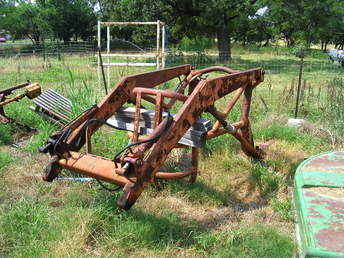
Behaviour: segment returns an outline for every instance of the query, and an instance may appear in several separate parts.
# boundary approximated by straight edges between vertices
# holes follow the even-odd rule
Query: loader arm
[[[85,143],[85,123],[90,119],[106,120],[111,116],[125,103],[133,97],[132,91],[136,87],[152,88],[172,79],[183,75],[186,76],[190,73],[192,66],[190,65],[183,65],[180,66],[134,75],[124,77],[118,85],[113,88],[100,102],[99,104],[94,106],[87,110],[63,129],[73,131],[68,137],[67,142],[69,146],[68,149],[60,150],[60,153],[65,153],[69,150],[78,151]],[[97,123],[93,123],[89,128],[90,136],[103,124]],[[48,144],[41,149],[42,152],[51,152],[54,144]],[[59,137],[62,132],[56,132],[54,137]]]
[[[264,78],[264,71],[260,68],[243,71],[235,70],[225,67],[211,67],[195,71],[190,65],[185,65],[162,70],[125,77],[98,105],[92,107],[60,131],[53,134],[41,151],[50,153],[52,159],[45,171],[43,179],[51,182],[59,173],[60,169],[64,168],[93,177],[100,180],[123,186],[123,194],[117,202],[118,206],[124,209],[129,209],[135,202],[146,186],[153,182],[158,178],[171,179],[177,179],[189,176],[192,182],[196,179],[199,147],[192,145],[192,171],[174,173],[158,171],[174,148],[188,147],[180,143],[181,138],[197,124],[202,114],[206,112],[210,114],[218,120],[209,131],[205,132],[204,138],[209,140],[223,134],[232,134],[240,143],[243,151],[247,156],[257,159],[263,159],[263,152],[254,145],[249,118],[252,91]],[[90,154],[91,148],[91,136],[102,125],[113,115],[123,111],[123,106],[126,102],[136,104],[133,120],[131,143],[111,159],[107,159]],[[141,124],[142,100],[155,104],[154,118],[153,122],[154,128],[151,134],[145,137],[141,135]],[[151,88],[183,75],[184,76],[174,92]],[[226,120],[227,116],[242,97],[241,114],[240,121],[233,123]],[[237,92],[227,105],[224,111],[217,110],[214,102],[233,92]],[[183,103],[178,112],[173,116],[169,112],[170,108],[178,101]],[[223,72],[228,74],[208,79],[203,76],[212,72]],[[85,153],[78,152],[85,143],[87,148]],[[169,98],[168,104],[164,101]]]
[[[243,141],[248,144],[242,146],[243,151],[250,156],[258,159],[262,158],[262,153],[255,148],[251,139],[247,139],[248,133],[246,132],[250,126],[248,118],[251,99],[251,94],[254,87],[262,81],[263,73],[262,69],[256,69],[234,74],[207,80],[200,81],[186,101],[179,112],[176,116],[172,125],[160,138],[158,142],[153,145],[149,155],[144,160],[142,166],[138,168],[138,180],[134,184],[128,183],[125,191],[118,203],[119,206],[125,209],[129,209],[135,202],[146,185],[152,182],[157,171],[164,162],[173,148],[175,147],[179,140],[191,126],[195,123],[199,116],[215,103],[215,101],[232,92],[240,88],[244,88],[244,104],[242,110],[242,115],[241,120],[236,127],[237,131],[234,134],[239,141]]]

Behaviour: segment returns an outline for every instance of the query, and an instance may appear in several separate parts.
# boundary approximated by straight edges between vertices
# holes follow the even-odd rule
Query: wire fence
[[[91,53],[95,51],[95,42],[90,42],[82,41],[62,43],[60,42],[49,42],[38,44],[32,44],[31,42],[23,41],[24,42],[6,43],[0,43],[0,57],[26,56],[30,56],[35,55],[46,57],[50,56],[59,58],[63,54],[72,54]]]
[[[300,87],[299,82],[300,60],[296,58],[276,55],[270,58],[262,57],[258,54],[252,53],[252,55],[246,55],[234,54],[231,62],[225,65],[237,70],[246,70],[258,67],[262,67],[265,71],[265,81],[255,89],[256,98],[253,103],[260,112],[283,114],[293,118],[298,86],[300,89],[299,118],[304,118],[313,121],[319,121],[326,124],[338,131],[340,135],[344,135],[344,91],[344,68],[338,63],[334,63],[327,59],[309,58],[304,61]],[[90,42],[82,42],[65,44],[49,44],[42,46],[35,46],[27,44],[9,45],[0,45],[0,64],[2,59],[14,75],[19,75],[24,78],[29,75],[33,79],[42,80],[43,73],[50,77],[45,79],[49,83],[61,83],[62,74],[69,74],[69,80],[78,80],[95,85],[98,81],[97,70],[97,55],[94,44]],[[187,63],[200,68],[213,65],[223,65],[218,60],[216,54],[209,54],[202,52],[184,52],[171,50],[167,52],[166,66],[170,67]],[[116,67],[110,69],[114,75],[109,85],[114,85],[119,77],[134,73],[145,71],[150,68]],[[39,67],[41,73],[32,73],[33,70],[37,71]],[[148,58],[145,62],[155,61]],[[0,74],[7,74],[3,69]],[[124,61],[117,58],[117,62]]]

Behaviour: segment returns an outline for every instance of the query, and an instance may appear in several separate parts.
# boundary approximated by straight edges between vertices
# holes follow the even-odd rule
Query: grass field
[[[208,142],[202,152],[200,163],[201,174],[193,185],[185,181],[160,182],[158,187],[150,187],[131,210],[126,212],[118,209],[115,204],[118,195],[101,190],[96,182],[79,182],[61,181],[47,183],[38,178],[25,177],[26,174],[41,173],[49,158],[36,150],[57,127],[27,109],[31,101],[26,100],[6,106],[6,111],[11,117],[38,129],[37,133],[29,134],[14,126],[0,124],[0,256],[31,257],[90,257],[96,256],[199,257],[290,257],[295,253],[294,218],[291,202],[294,172],[299,163],[311,155],[329,150],[343,148],[343,115],[340,111],[344,104],[343,69],[338,65],[327,62],[324,54],[317,51],[307,58],[302,82],[304,86],[299,117],[307,119],[309,123],[298,130],[285,126],[287,119],[293,115],[299,59],[277,49],[254,50],[235,48],[233,63],[229,66],[236,69],[246,69],[262,66],[266,71],[265,81],[255,89],[251,115],[255,141],[259,144],[271,140],[275,140],[266,151],[266,166],[253,163],[244,156],[237,141],[230,136],[222,136]],[[90,65],[90,56],[66,56],[60,61],[52,58],[45,63],[40,57],[0,58],[0,89],[26,81],[39,82],[44,89],[52,88],[74,101],[73,110],[76,114],[96,103],[104,96],[104,89],[99,86],[96,67]],[[116,151],[125,146],[128,141],[124,133],[102,129],[93,136],[93,153],[110,158]],[[121,76],[146,71],[141,68],[119,68],[111,72],[111,86],[115,86]],[[174,168],[179,167],[178,158],[182,153],[176,153],[167,166]],[[180,57],[178,64],[198,61],[187,56]],[[232,121],[239,116],[239,111],[235,108],[231,116]],[[164,87],[172,87],[172,83]]]

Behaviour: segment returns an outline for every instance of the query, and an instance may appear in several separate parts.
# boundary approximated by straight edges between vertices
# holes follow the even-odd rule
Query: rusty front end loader
[[[224,134],[232,134],[240,143],[243,151],[246,155],[255,159],[263,159],[263,152],[254,145],[249,119],[252,91],[264,78],[264,71],[260,68],[245,71],[233,70],[226,67],[215,66],[195,71],[191,65],[184,65],[166,69],[124,77],[98,105],[93,106],[61,130],[51,135],[46,144],[40,148],[41,152],[50,154],[52,158],[43,175],[44,181],[52,182],[63,168],[123,187],[123,193],[117,203],[119,207],[127,210],[132,206],[144,190],[146,186],[158,179],[176,179],[188,177],[191,182],[195,181],[198,171],[198,158],[199,150],[202,145],[200,139],[209,140]],[[91,137],[103,124],[119,129],[131,131],[130,143],[110,159],[90,154],[91,150]],[[159,171],[173,148],[183,148],[191,146],[191,171],[183,172],[167,172]],[[226,118],[242,95],[241,120],[231,124]],[[174,91],[154,88],[175,78],[179,78],[179,83]],[[233,97],[226,105],[224,111],[219,111],[215,106],[216,101],[231,93]],[[209,113],[218,120],[209,127],[209,123],[201,118],[202,113]],[[207,74],[215,72],[225,74],[212,78],[206,78]],[[174,116],[170,112],[171,108],[181,106]],[[143,106],[154,104],[155,110],[148,110]],[[84,145],[86,146],[86,152],[79,152]],[[129,107],[132,103],[136,107]]]
[[[17,121],[16,121],[12,118],[8,117],[5,112],[4,107],[8,104],[19,101],[25,97],[27,97],[31,99],[35,98],[41,94],[41,88],[39,84],[37,83],[32,83],[28,82],[14,86],[11,87],[3,90],[0,90],[0,123],[5,124],[9,123],[13,123],[30,131],[33,129],[27,126]],[[13,97],[8,97],[11,95],[15,92],[24,89],[24,92]]]

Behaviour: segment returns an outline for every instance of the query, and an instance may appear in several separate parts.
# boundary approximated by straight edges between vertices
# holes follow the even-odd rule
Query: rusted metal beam
[[[17,95],[17,96],[10,98],[5,98],[1,101],[0,102],[0,107],[2,107],[10,103],[21,100],[22,98],[27,97],[30,99],[31,99],[35,98],[41,94],[41,88],[39,84],[35,83],[36,84],[29,84],[29,85],[25,87],[25,92]],[[12,88],[12,90],[8,92],[10,92],[14,91]],[[7,95],[3,94],[1,95],[5,96]]]
[[[0,123],[14,123],[21,127],[25,128],[26,130],[31,131],[35,130],[36,129],[30,127],[15,120],[7,116],[5,113],[4,107],[9,104],[13,102],[19,101],[25,97],[31,99],[35,98],[41,94],[41,88],[39,84],[37,83],[32,83],[28,82],[26,83],[20,84],[0,91]],[[25,90],[24,92],[13,97],[7,97],[12,94],[18,90]]]
[[[123,78],[120,83],[109,92],[98,105],[92,107],[77,118],[65,127],[65,130],[71,130],[72,132],[68,139],[68,143],[71,147],[72,150],[78,150],[85,144],[85,122],[91,118],[101,120],[106,120],[110,117],[125,103],[130,99],[133,94],[132,90],[136,87],[152,88],[165,82],[182,75],[187,75],[191,72],[192,65],[182,65],[157,71],[128,76]],[[99,123],[95,123],[90,126],[90,134],[92,134],[102,125]],[[46,148],[50,148],[47,145]]]
[[[125,177],[117,175],[124,172],[122,170],[119,166],[119,164],[116,165],[112,160],[89,154],[80,153],[74,152],[70,152],[70,157],[66,159],[59,159],[58,164],[63,168],[92,177],[96,179],[123,186],[129,183],[132,183],[133,181]]]
[[[24,83],[10,87],[6,89],[2,90],[0,90],[0,95],[6,96],[11,94],[16,90],[23,88],[31,84],[29,83],[31,82],[28,82]]]
[[[119,208],[128,209],[133,205],[144,189],[148,185],[158,178],[171,179],[177,179],[190,176],[190,182],[195,182],[198,172],[198,160],[200,148],[195,147],[191,148],[191,171],[173,173],[159,171],[172,149],[182,147],[180,141],[188,130],[197,123],[202,113],[209,112],[219,121],[204,137],[210,139],[226,133],[232,134],[240,143],[243,151],[247,156],[258,159],[263,159],[263,152],[254,146],[249,119],[249,115],[253,88],[264,80],[264,71],[260,68],[244,71],[239,71],[224,67],[211,67],[200,70],[192,70],[191,65],[186,65],[153,72],[125,77],[98,105],[91,108],[70,124],[66,126],[64,130],[53,134],[42,151],[51,153],[54,159],[47,169],[45,178],[50,180],[57,175],[61,168],[66,168],[102,180],[124,186],[122,195],[118,201]],[[72,151],[81,149],[85,142],[85,131],[88,127],[87,137],[88,151],[90,151],[90,137],[107,119],[118,111],[126,102],[135,103],[136,107],[134,114],[134,126],[131,143],[120,152],[111,160],[89,154],[83,154]],[[155,116],[153,132],[147,136],[140,135],[142,99],[147,99],[155,104],[155,111],[150,112]],[[226,120],[227,116],[237,102],[242,95],[242,112],[240,121],[229,124]],[[152,88],[182,75],[186,76],[174,92],[170,91]],[[228,104],[223,112],[217,110],[214,105],[216,101],[233,92],[237,92]],[[168,115],[163,118],[163,110],[171,108],[177,100],[185,102],[174,117]],[[223,72],[228,74],[207,80],[201,76],[211,72]],[[164,104],[164,98],[171,98],[168,104]],[[188,95],[184,95],[185,88],[188,87]],[[96,122],[91,124],[91,120]]]

